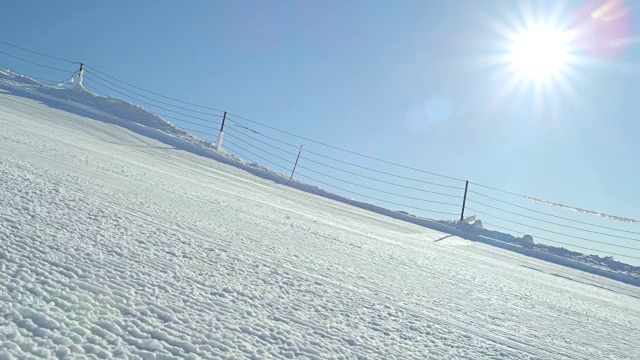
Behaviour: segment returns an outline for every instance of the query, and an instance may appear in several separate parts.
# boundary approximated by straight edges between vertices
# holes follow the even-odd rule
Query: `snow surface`
[[[90,96],[80,90],[45,89],[19,81],[0,87],[0,105],[0,359],[61,357],[78,358],[379,358],[383,359],[500,358],[544,358],[631,359],[640,357],[640,290],[635,287],[396,220],[256,177],[238,168],[193,154],[159,139],[141,135],[139,118],[151,115],[115,99],[87,102]],[[158,120],[158,129],[168,136],[189,140],[189,136]]]

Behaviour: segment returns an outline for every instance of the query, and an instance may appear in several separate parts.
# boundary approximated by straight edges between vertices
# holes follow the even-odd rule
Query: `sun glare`
[[[493,110],[501,109],[508,103],[512,105],[529,102],[535,114],[542,114],[545,119],[553,119],[563,105],[576,108],[593,106],[583,101],[579,88],[589,76],[588,67],[604,64],[603,60],[610,59],[622,53],[633,42],[631,11],[625,0],[592,0],[577,8],[567,1],[546,2],[525,0],[516,2],[503,2],[504,6],[477,8],[480,18],[489,31],[488,36],[478,36],[478,41],[484,41],[486,53],[477,59],[481,68],[492,70],[490,79],[492,87],[486,107]]]
[[[569,43],[572,35],[568,32],[563,32],[545,28],[535,28],[529,30],[518,36],[514,36],[510,56],[510,63],[521,76],[537,78],[545,78],[559,75],[563,69],[567,64],[569,56]]]

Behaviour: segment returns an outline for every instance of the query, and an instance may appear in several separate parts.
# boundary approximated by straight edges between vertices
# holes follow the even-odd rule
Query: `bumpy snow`
[[[15,90],[15,83],[0,92],[0,359],[62,357],[161,359],[166,358],[363,358],[396,359],[491,358],[537,359],[541,358],[628,359],[640,358],[640,292],[638,288],[426,229],[258,178],[234,166],[207,159],[131,131],[105,115],[92,116],[77,90],[61,90],[56,102],[39,101],[26,97],[34,89]],[[126,121],[138,114],[124,110],[114,116]]]

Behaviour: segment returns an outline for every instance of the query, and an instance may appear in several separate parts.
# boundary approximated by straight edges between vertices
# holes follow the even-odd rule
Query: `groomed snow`
[[[525,359],[530,358],[631,359],[640,358],[640,291],[636,287],[476,243],[389,218],[258,178],[237,168],[189,153],[114,124],[70,113],[22,96],[12,86],[0,89],[0,141],[0,359],[61,357],[118,358],[378,358],[382,359],[503,358]],[[60,90],[59,101],[85,115],[87,104],[75,105],[72,90]],[[127,117],[126,110],[116,116]]]

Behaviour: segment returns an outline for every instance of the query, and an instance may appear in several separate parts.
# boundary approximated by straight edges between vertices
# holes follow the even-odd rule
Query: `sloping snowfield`
[[[0,89],[0,359],[61,357],[74,358],[313,358],[426,359],[461,358],[526,358],[640,359],[640,292],[638,288],[443,234],[272,183],[238,169],[172,147],[117,126],[65,112]]]

